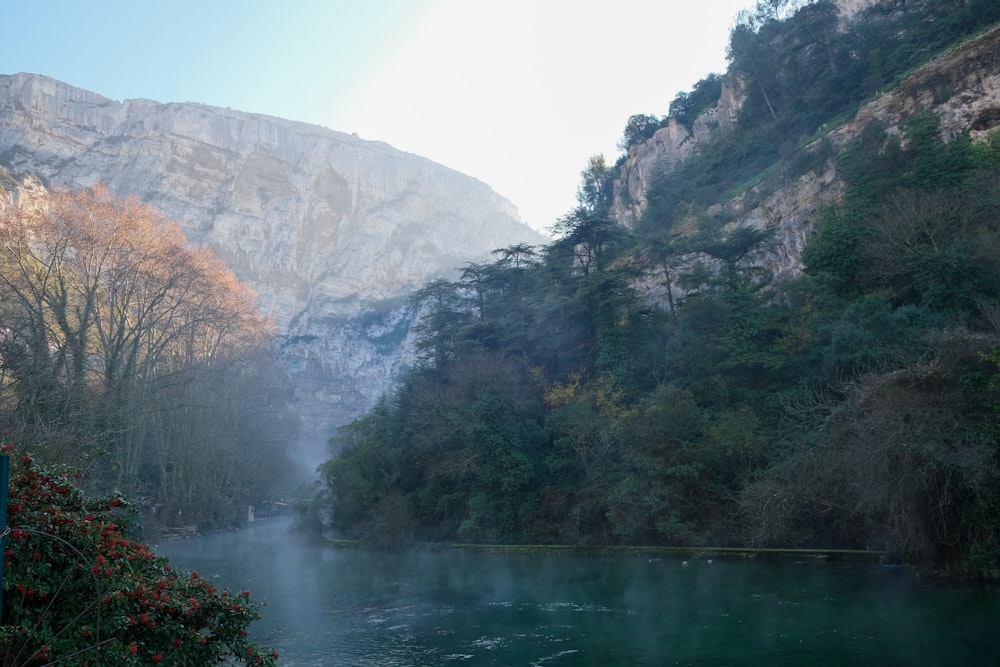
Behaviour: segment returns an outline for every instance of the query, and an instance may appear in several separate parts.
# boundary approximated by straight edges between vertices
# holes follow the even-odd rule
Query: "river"
[[[212,577],[231,590],[251,589],[255,599],[264,601],[263,620],[255,624],[254,638],[281,651],[281,666],[372,666],[475,665],[522,666],[800,665],[945,666],[1000,664],[1000,592],[980,586],[920,583],[903,569],[872,565],[839,565],[781,560],[651,558],[637,555],[599,555],[557,552],[500,554],[448,549],[392,553],[304,544],[288,532],[289,519],[268,519],[244,530],[161,544],[157,550],[176,565]]]

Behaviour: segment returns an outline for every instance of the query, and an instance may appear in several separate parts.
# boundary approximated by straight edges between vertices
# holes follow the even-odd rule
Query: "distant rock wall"
[[[0,76],[0,164],[12,172],[36,175],[47,185],[75,189],[103,182],[119,195],[136,195],[177,222],[194,243],[212,248],[242,280],[258,292],[260,309],[280,325],[282,360],[290,374],[309,433],[324,440],[337,425],[357,416],[388,389],[412,360],[411,311],[404,296],[432,278],[449,275],[469,261],[482,261],[495,249],[522,242],[541,243],[544,238],[519,221],[516,207],[478,180],[384,144],[306,124],[195,104],[162,104],[147,100],[115,101],[40,75]]]

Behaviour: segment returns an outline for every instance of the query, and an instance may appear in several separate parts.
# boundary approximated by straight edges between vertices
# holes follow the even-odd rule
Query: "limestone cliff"
[[[878,120],[891,134],[899,131],[898,125],[913,114],[931,111],[941,116],[941,130],[946,138],[968,131],[975,140],[1000,126],[1000,26],[951,50],[909,74],[898,86],[864,105],[848,121],[821,134],[805,151],[819,151],[827,156],[811,171],[776,186],[772,178],[742,193],[723,207],[714,207],[707,213],[722,215],[732,224],[774,230],[776,243],[767,262],[777,277],[792,277],[802,270],[801,254],[822,204],[839,198],[842,186],[835,170],[836,156],[871,120]],[[647,141],[631,147],[615,178],[613,212],[619,223],[631,227],[639,220],[646,206],[646,191],[655,170],[670,170],[735,123],[741,104],[738,80],[726,74],[720,101],[697,117],[690,130],[672,121]],[[874,0],[842,0],[838,4],[845,19]]]
[[[727,130],[735,124],[742,102],[738,82],[731,76],[723,80],[721,96],[717,103],[699,115],[689,128],[672,118],[648,140],[631,146],[627,157],[620,167],[618,175],[613,184],[614,195],[611,213],[619,223],[631,227],[640,219],[646,207],[646,193],[652,178],[658,170],[671,170],[684,160],[697,153],[700,147],[719,133]]]
[[[162,104],[147,100],[114,101],[40,75],[0,76],[0,165],[12,172],[36,175],[48,186],[78,188],[104,182],[119,195],[136,195],[181,224],[191,241],[212,248],[240,278],[258,292],[261,310],[280,324],[281,358],[291,375],[307,430],[324,439],[336,425],[358,415],[390,386],[413,357],[409,331],[413,316],[405,296],[428,280],[488,256],[491,250],[522,242],[539,243],[544,239],[520,221],[515,207],[480,181],[388,145],[302,123],[194,104]]]
[[[723,76],[721,96],[718,101],[695,118],[688,128],[672,118],[648,140],[631,146],[613,185],[614,192],[613,215],[619,223],[631,227],[640,219],[646,207],[646,194],[652,177],[659,170],[670,170],[684,160],[696,154],[700,148],[717,136],[734,127],[743,103],[742,88],[746,84],[730,72]],[[880,0],[835,0],[842,28],[846,29],[856,14]]]

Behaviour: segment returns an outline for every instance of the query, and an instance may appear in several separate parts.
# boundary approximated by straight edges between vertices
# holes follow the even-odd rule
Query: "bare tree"
[[[100,456],[116,471],[107,482],[146,493],[157,507],[227,506],[246,501],[248,480],[258,479],[259,452],[247,457],[247,451],[276,446],[275,435],[254,416],[271,413],[276,423],[284,423],[271,399],[281,395],[281,379],[275,370],[270,347],[275,328],[255,309],[255,296],[209,251],[191,246],[178,226],[136,199],[120,199],[101,186],[81,192],[52,192],[29,205],[6,209],[0,218],[0,294],[3,319],[0,354],[3,382],[0,391],[8,435],[27,435],[46,444],[61,443],[50,452],[54,459],[78,462]],[[261,427],[251,432],[243,425],[251,423]]]

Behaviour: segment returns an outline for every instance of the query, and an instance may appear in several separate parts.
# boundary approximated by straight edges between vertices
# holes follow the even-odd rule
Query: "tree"
[[[608,216],[607,211],[593,210],[581,206],[559,220],[553,228],[553,232],[558,238],[546,248],[547,256],[561,265],[561,269],[585,279],[593,272],[600,272],[608,268],[611,260],[615,255],[616,250],[620,249],[627,234],[626,230],[619,225]]]
[[[776,69],[773,62],[773,54],[750,24],[740,23],[733,30],[730,36],[730,42],[728,56],[733,70],[743,73],[748,79],[751,87],[748,93],[759,94],[759,99],[763,101],[772,120],[777,122],[777,111],[771,98],[776,93],[777,85],[772,79]]]
[[[857,109],[873,48],[885,49],[875,60],[886,82],[928,54],[923,47],[956,26],[951,20],[976,22],[956,3],[917,3],[909,19],[878,5],[864,11],[860,39],[838,34],[834,2],[764,2],[740,36],[751,72],[744,117],[676,167],[653,172],[644,215],[632,231],[615,224],[604,207],[600,163],[583,174],[580,205],[556,223],[555,240],[535,255],[505,248],[496,263],[470,266],[461,284],[448,286],[440,301],[456,319],[440,321],[452,351],[432,373],[419,368],[368,418],[327,487],[364,536],[384,534],[424,538],[576,543],[741,544],[825,547],[893,547],[909,561],[956,559],[980,569],[962,571],[996,577],[1000,540],[997,483],[997,333],[1000,320],[999,138],[975,143],[963,135],[943,142],[933,116],[915,117],[894,134],[873,123],[842,154],[836,170],[845,183],[843,199],[825,208],[803,258],[808,272],[796,280],[773,281],[768,269],[768,230],[734,224],[727,202],[740,192],[743,211],[764,200],[778,181],[828,163],[833,143],[780,165],[822,122]],[[657,129],[656,118],[638,116],[626,132],[634,141]],[[693,114],[702,103],[679,95],[678,110]]]
[[[5,210],[0,221],[0,294],[5,322],[0,353],[4,382],[0,390],[7,434],[46,442],[46,459],[101,467],[107,485],[137,491],[150,498],[150,507],[184,509],[197,521],[200,509],[218,508],[198,493],[213,495],[219,487],[205,479],[206,462],[191,454],[242,448],[247,456],[237,458],[228,473],[242,479],[255,476],[252,451],[270,450],[280,461],[283,444],[272,431],[222,430],[230,416],[271,403],[282,424],[280,382],[270,398],[259,395],[252,401],[253,385],[231,383],[232,374],[276,378],[271,348],[274,326],[257,311],[253,295],[209,250],[193,248],[176,225],[136,199],[120,199],[101,186],[78,192],[54,191]],[[241,481],[245,492],[227,497],[226,507],[245,505],[249,492]]]
[[[698,81],[690,92],[679,92],[669,106],[669,116],[676,119],[680,123],[690,129],[698,114],[719,101],[721,95],[723,77],[719,74],[711,74]]]
[[[933,361],[918,361],[897,369],[867,373],[839,389],[847,400],[822,399],[813,410],[823,418],[801,423],[801,446],[745,488],[742,509],[753,516],[760,543],[789,545],[825,542],[847,546],[885,548],[926,572],[952,570],[952,574],[995,576],[1000,537],[995,510],[1000,469],[996,457],[995,416],[989,406],[996,394],[977,380],[996,370],[983,367],[982,338],[955,333]]]
[[[411,295],[411,302],[426,310],[414,330],[419,334],[415,347],[422,361],[428,362],[431,368],[441,369],[458,354],[460,332],[472,318],[470,312],[460,294],[461,286],[444,279],[436,279]]]
[[[623,137],[617,146],[623,153],[627,153],[630,147],[636,144],[641,143],[652,137],[655,132],[663,125],[663,121],[654,115],[640,114],[630,116],[623,133]]]
[[[581,184],[578,190],[577,199],[581,206],[590,211],[603,213],[610,209],[614,196],[613,185],[614,171],[606,164],[605,157],[601,154],[593,156],[589,159],[587,168],[581,174]]]

